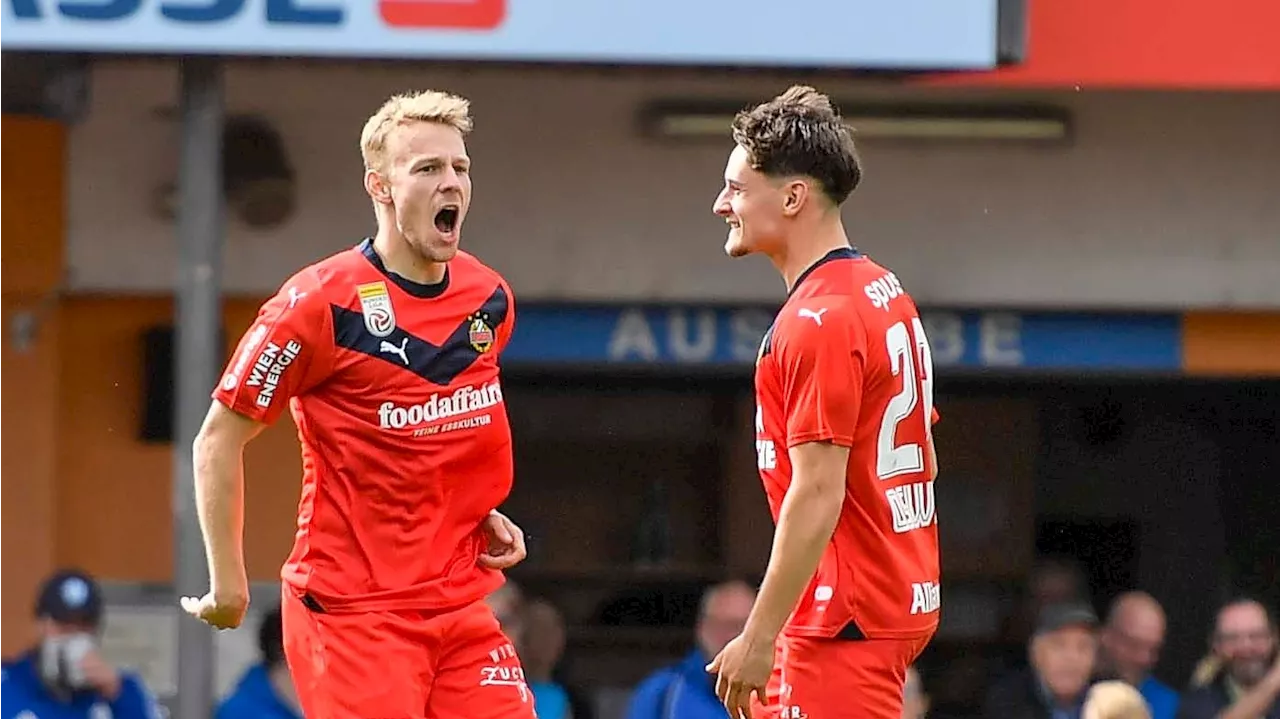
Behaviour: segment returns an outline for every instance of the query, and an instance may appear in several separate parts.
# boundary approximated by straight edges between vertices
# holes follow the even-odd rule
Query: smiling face
[[[371,168],[366,174],[366,185],[373,200],[390,209],[399,233],[416,253],[429,262],[447,262],[457,253],[461,227],[469,206],[472,190],[470,163],[462,133],[450,125],[426,121],[411,121],[396,125],[386,136],[384,169],[380,172]]]
[[[735,145],[725,168],[725,183],[712,208],[730,227],[724,251],[731,257],[739,257],[758,252],[775,256],[784,250],[790,233],[809,216],[839,208],[860,182],[861,171],[851,132],[826,96],[807,86],[794,86],[775,98],[736,115],[731,127]]]
[[[729,229],[724,249],[729,257],[741,257],[757,252],[769,253],[776,250],[785,240],[784,192],[781,184],[753,168],[747,150],[739,145],[730,154],[725,170],[725,184],[715,201],[713,211],[727,222]]]
[[[1252,687],[1260,681],[1276,659],[1277,647],[1276,632],[1264,607],[1254,601],[1241,601],[1229,605],[1220,611],[1213,640],[1213,652],[1225,662],[1228,675],[1241,686]]]

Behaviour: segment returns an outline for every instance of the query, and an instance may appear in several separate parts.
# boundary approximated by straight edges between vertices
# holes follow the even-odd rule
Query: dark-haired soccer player
[[[290,406],[301,438],[304,474],[295,544],[283,570],[282,614],[286,656],[305,716],[329,719],[518,719],[536,716],[516,653],[483,598],[503,583],[501,570],[523,559],[525,551],[521,530],[495,510],[512,488],[512,442],[499,377],[498,356],[510,339],[515,312],[511,289],[497,273],[457,247],[472,196],[471,169],[464,138],[473,126],[466,99],[430,91],[393,97],[367,122],[361,138],[365,188],[375,208],[377,236],[299,271],[266,303],[227,367],[194,448],[197,497],[209,562],[211,591],[202,598],[184,598],[184,609],[216,627],[236,627],[243,617],[249,596],[241,545],[243,517],[242,447]]]
[[[899,719],[907,668],[927,644],[937,628],[939,604],[939,557],[933,486],[937,465],[933,442],[933,374],[928,343],[915,304],[894,274],[851,247],[839,211],[862,174],[851,134],[824,94],[798,85],[772,100],[739,114],[733,124],[734,148],[713,210],[731,226],[725,250],[732,257],[764,253],[783,276],[789,296],[761,344],[756,370],[756,444],[758,465],[777,527],[764,581],[745,629],[707,667],[717,675],[717,692],[733,717],[750,716],[753,696],[770,700],[756,714],[778,713],[782,717]]]

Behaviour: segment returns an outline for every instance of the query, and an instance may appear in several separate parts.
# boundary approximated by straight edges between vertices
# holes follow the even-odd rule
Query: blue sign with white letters
[[[222,0],[3,0],[0,35],[5,50],[385,58],[475,59],[504,61],[591,62],[684,65],[816,67],[911,70],[988,69],[997,66],[999,0],[797,0],[782,10],[769,0],[739,0],[732,8],[716,3],[669,0]],[[779,27],[787,18],[794,18],[794,28]]]
[[[777,310],[771,307],[629,306],[566,306],[531,304],[519,307],[515,334],[503,357],[506,364],[622,365],[637,366],[749,368],[754,363],[762,339]],[[1181,369],[1181,317],[1173,314],[1131,314],[921,310],[936,368],[997,368],[1074,371],[1177,371]]]

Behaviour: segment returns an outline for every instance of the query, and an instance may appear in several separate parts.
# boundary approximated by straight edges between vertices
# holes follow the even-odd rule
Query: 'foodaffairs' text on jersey
[[[381,404],[378,411],[380,426],[385,429],[395,429],[416,428],[426,424],[491,407],[502,402],[502,393],[499,382],[495,381],[477,388],[470,386],[460,387],[448,396],[434,392],[426,402],[405,407],[398,406],[389,401]]]

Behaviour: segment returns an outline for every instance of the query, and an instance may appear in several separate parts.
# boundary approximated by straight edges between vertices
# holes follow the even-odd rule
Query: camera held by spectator
[[[98,643],[105,609],[101,591],[93,577],[78,571],[61,571],[48,578],[39,593],[35,608],[39,638],[38,643],[12,663],[5,662],[1,698],[6,716],[30,715],[47,719],[87,719],[91,717],[110,716],[116,719],[157,719],[163,713],[138,676],[115,667],[103,657]]]

